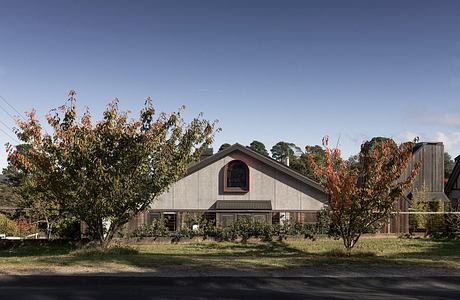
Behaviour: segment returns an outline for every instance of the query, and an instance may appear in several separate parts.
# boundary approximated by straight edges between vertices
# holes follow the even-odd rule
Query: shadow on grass
[[[83,264],[97,265],[99,263],[116,263],[143,268],[154,268],[176,266],[184,265],[190,267],[209,267],[218,266],[222,268],[231,268],[241,266],[241,264],[251,266],[250,260],[256,265],[263,266],[266,259],[286,259],[287,263],[297,261],[311,255],[306,252],[295,248],[283,242],[271,242],[267,243],[200,243],[185,245],[175,245],[172,247],[184,247],[180,253],[170,253],[166,252],[160,253],[155,252],[151,253],[138,251],[136,248],[128,247],[117,247],[106,250],[88,248],[78,249],[69,253],[69,255],[61,256],[57,262],[54,256],[43,256],[38,261],[44,264],[65,265],[63,266]],[[246,260],[246,263],[234,263],[238,259]],[[151,245],[151,247],[160,247],[163,245]]]
[[[74,244],[70,244],[51,245],[53,244],[43,245],[45,244],[37,245],[22,245],[15,247],[7,249],[0,249],[0,258],[5,257],[20,257],[43,256],[54,256],[65,255],[69,254],[73,251],[79,247]]]
[[[104,263],[111,263],[148,269],[167,269],[171,267],[182,266],[186,268],[220,269],[253,268],[284,268],[314,266],[325,266],[344,265],[363,266],[425,265],[435,266],[438,260],[446,263],[460,260],[460,241],[450,240],[437,241],[429,240],[407,240],[398,245],[403,249],[407,248],[414,251],[378,255],[373,251],[354,249],[350,258],[342,249],[335,249],[312,253],[297,248],[285,242],[249,243],[233,243],[203,242],[173,245],[167,244],[156,244],[120,247],[116,247],[106,250],[88,247],[82,247],[78,248],[74,245],[60,245],[32,247],[26,246],[13,249],[0,251],[0,257],[36,257],[36,262],[44,265],[65,266],[84,265],[97,266]]]
[[[455,240],[449,239],[441,240],[425,239],[415,239],[406,245],[412,247],[417,248],[423,248],[423,251],[416,251],[412,252],[388,255],[388,259],[403,258],[423,259],[424,258],[429,259],[434,261],[443,259],[460,261],[460,240]]]

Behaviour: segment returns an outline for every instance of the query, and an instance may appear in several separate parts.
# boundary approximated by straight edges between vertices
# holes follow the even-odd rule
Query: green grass
[[[259,242],[242,243],[188,242],[177,244],[136,244],[104,250],[93,248],[76,248],[70,245],[33,247],[25,246],[10,250],[0,250],[0,265],[5,272],[38,269],[68,272],[95,272],[148,271],[200,269],[237,269],[249,270],[271,268],[283,268],[313,266],[347,265],[362,266],[427,266],[460,268],[460,241],[453,240],[439,241],[424,239],[405,239],[377,237],[373,238],[362,238],[356,246],[351,257],[345,257],[341,241],[322,239],[314,241],[304,240],[265,243]]]

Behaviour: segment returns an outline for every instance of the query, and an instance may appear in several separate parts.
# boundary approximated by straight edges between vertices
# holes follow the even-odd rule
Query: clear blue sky
[[[301,146],[320,143],[322,136],[328,134],[334,143],[338,141],[346,156],[357,152],[362,141],[373,136],[387,136],[402,140],[420,135],[421,140],[445,142],[448,151],[454,156],[460,155],[460,1],[213,1],[2,1],[0,12],[0,94],[18,110],[22,112],[35,107],[42,116],[50,109],[63,104],[70,89],[77,90],[79,108],[87,106],[99,117],[107,102],[117,96],[123,109],[139,110],[146,96],[151,96],[160,110],[171,111],[185,103],[190,118],[202,110],[206,118],[219,120],[223,130],[216,138],[216,149],[223,142],[248,144],[254,139],[264,142],[268,148],[281,139]],[[15,125],[8,115],[0,109],[0,119],[9,126]],[[12,139],[0,131],[0,144]],[[0,105],[11,114],[16,113],[0,99]],[[5,165],[5,153],[1,150],[0,167]]]

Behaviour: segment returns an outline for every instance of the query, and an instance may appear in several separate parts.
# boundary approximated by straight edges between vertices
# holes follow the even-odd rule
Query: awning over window
[[[216,202],[216,209],[219,210],[272,210],[271,201],[267,200],[219,200],[217,201]]]

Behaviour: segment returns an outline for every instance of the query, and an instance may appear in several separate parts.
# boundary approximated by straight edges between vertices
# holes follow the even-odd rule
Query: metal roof
[[[272,210],[271,201],[267,200],[217,200],[216,203],[216,209],[219,210]]]

